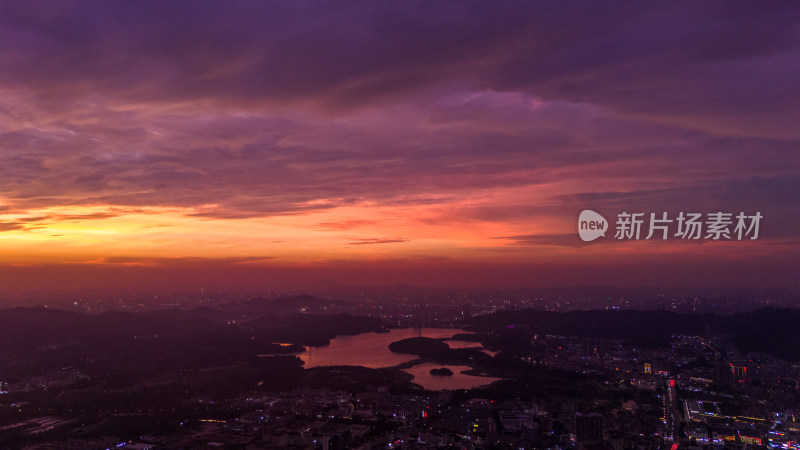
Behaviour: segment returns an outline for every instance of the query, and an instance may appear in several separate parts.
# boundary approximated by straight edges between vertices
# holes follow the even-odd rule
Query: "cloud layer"
[[[663,211],[760,211],[765,215],[764,238],[796,243],[800,218],[800,91],[796,88],[800,67],[800,8],[792,4],[670,2],[658,3],[421,1],[385,2],[64,2],[31,2],[0,4],[0,233],[46,233],[60,239],[71,259],[148,258],[244,258],[252,253],[224,231],[234,229],[266,243],[256,250],[277,260],[331,261],[362,257],[367,250],[385,257],[447,257],[515,261],[520,249],[562,248],[554,257],[577,258],[585,247],[568,238],[580,209]],[[108,240],[99,251],[70,239],[70,222],[95,231],[101,222],[125,229],[130,222],[150,231],[127,235],[131,248]],[[619,247],[605,246],[611,258],[619,256]],[[18,241],[15,250],[39,245]],[[772,244],[774,256],[789,249]]]

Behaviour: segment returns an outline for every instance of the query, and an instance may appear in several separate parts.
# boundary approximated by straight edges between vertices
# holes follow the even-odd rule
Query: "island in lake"
[[[429,371],[431,375],[440,376],[453,376],[454,373],[448,368],[445,367],[441,368],[434,368]]]

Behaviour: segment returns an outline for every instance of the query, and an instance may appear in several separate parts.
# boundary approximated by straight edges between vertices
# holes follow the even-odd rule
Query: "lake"
[[[457,334],[469,333],[460,329],[426,328],[419,329],[408,328],[391,330],[387,333],[366,333],[349,336],[336,336],[328,346],[307,347],[307,351],[298,355],[304,362],[304,368],[338,365],[360,366],[370,368],[382,368],[395,366],[416,359],[415,355],[394,353],[389,350],[389,344],[399,340],[422,336],[436,339],[449,338]],[[456,366],[425,363],[403,370],[414,376],[413,382],[429,390],[456,389],[466,389],[489,384],[500,379],[496,378],[474,376],[460,373],[471,368],[467,366]],[[445,341],[453,348],[482,348],[479,343],[460,341]],[[453,372],[454,376],[434,376],[429,373],[431,368],[449,367]]]
[[[451,340],[447,340],[443,342],[446,342],[451,349],[476,349],[481,351],[493,357],[499,352],[494,351],[490,351],[486,349],[478,342],[469,341]]]
[[[501,378],[484,377],[480,376],[468,375],[460,372],[472,369],[468,366],[444,365],[433,363],[423,363],[404,370],[406,372],[414,376],[412,382],[418,384],[427,390],[438,391],[446,389],[452,390],[459,389],[467,389],[487,385]],[[446,367],[453,372],[453,376],[438,376],[430,374],[430,369]]]
[[[392,353],[387,346],[393,342],[411,337],[448,338],[466,331],[458,329],[424,328],[420,329],[407,328],[405,329],[393,329],[386,333],[365,333],[349,336],[335,336],[329,345],[317,347],[307,347],[307,351],[298,355],[304,362],[304,368],[338,365],[350,365],[371,368],[381,368],[395,366],[416,359],[415,355]]]

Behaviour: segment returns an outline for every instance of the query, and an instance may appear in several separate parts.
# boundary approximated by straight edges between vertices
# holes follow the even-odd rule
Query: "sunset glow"
[[[710,285],[768,283],[796,286],[800,180],[796,79],[798,40],[790,19],[768,10],[718,21],[715,34],[707,35],[706,5],[694,4],[695,14],[643,10],[634,25],[620,25],[615,7],[592,5],[597,11],[574,16],[565,9],[547,19],[545,5],[492,5],[491,13],[465,4],[449,4],[449,14],[426,14],[423,6],[389,14],[381,5],[351,10],[343,5],[320,8],[293,2],[260,5],[263,11],[209,4],[187,14],[179,8],[116,3],[113,7],[86,2],[45,4],[19,3],[0,19],[0,248],[0,264],[26,269],[25,278],[6,270],[5,281],[22,286],[61,270],[80,270],[87,286],[97,281],[87,267],[191,267],[248,266],[254,281],[286,269],[306,270],[301,280],[332,276],[347,283],[407,282],[448,285],[461,281],[488,286],[500,281],[527,285],[580,283],[667,284],[672,282]],[[584,245],[577,239],[575,220],[583,208],[616,212],[741,211],[764,214],[762,236],[755,242],[702,243],[613,241]],[[650,30],[646,59],[632,37],[635,26]],[[391,31],[401,24],[415,29],[402,40]],[[726,55],[712,50],[731,41]],[[81,15],[93,17],[91,23],[70,20]],[[764,267],[775,262],[788,263],[774,271]],[[757,42],[739,42],[745,35],[758,37]]]

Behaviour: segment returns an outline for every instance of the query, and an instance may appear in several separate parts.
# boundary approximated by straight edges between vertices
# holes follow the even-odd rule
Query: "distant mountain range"
[[[133,372],[143,370],[157,371],[161,367],[177,370],[214,364],[229,364],[239,361],[251,361],[259,355],[290,354],[304,351],[303,346],[327,345],[336,335],[350,335],[384,330],[387,326],[378,319],[347,314],[326,309],[332,302],[305,296],[293,307],[293,299],[281,299],[273,301],[256,300],[221,309],[199,308],[188,310],[175,309],[137,313],[116,311],[93,315],[42,307],[15,308],[0,310],[0,380],[13,379],[47,373],[66,367],[75,366],[98,375],[108,371]],[[329,313],[325,314],[297,313],[303,309],[315,311],[321,308]]]
[[[387,330],[387,324],[378,319],[348,313],[348,303],[303,296],[271,300],[257,299],[226,305],[217,309],[203,307],[190,310],[166,310],[138,313],[114,312],[92,315],[41,307],[0,309],[0,376],[7,367],[15,367],[18,376],[33,371],[42,373],[82,361],[101,361],[112,352],[120,352],[119,365],[128,364],[123,352],[135,352],[142,361],[152,359],[153,368],[167,361],[211,361],[215,358],[245,360],[259,354],[291,353],[304,350],[300,346],[327,345],[334,336]],[[666,346],[673,334],[698,335],[728,335],[741,352],[762,352],[793,361],[800,361],[800,310],[780,309],[764,309],[734,315],[682,314],[660,311],[577,311],[560,313],[529,310],[503,311],[467,319],[463,324],[469,329],[493,336],[510,348],[525,349],[534,334],[547,334],[626,339],[644,347]]]

